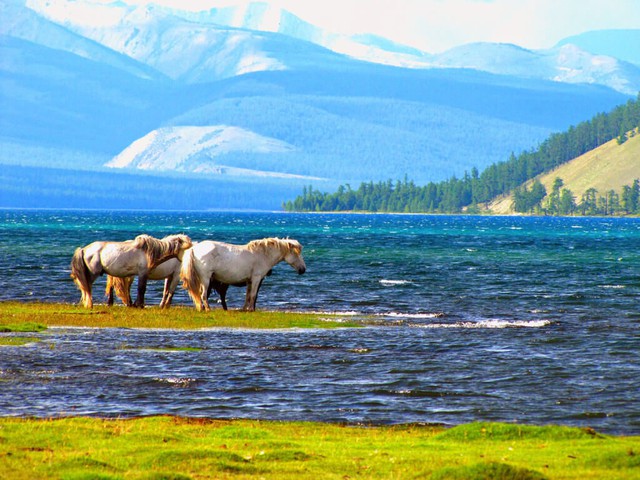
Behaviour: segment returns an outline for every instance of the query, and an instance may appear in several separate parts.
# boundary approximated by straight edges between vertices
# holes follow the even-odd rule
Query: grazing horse
[[[177,258],[170,258],[157,266],[149,272],[148,280],[165,280],[162,299],[160,304],[160,308],[169,308],[176,288],[179,281],[179,276],[181,261]],[[120,298],[125,305],[131,307],[133,304],[130,293],[130,289],[133,282],[134,277],[117,277],[108,275],[106,288],[105,292],[107,296],[107,305],[112,306],[114,302],[114,289],[116,295]]]
[[[71,277],[79,288],[82,295],[81,300],[85,307],[92,308],[92,285],[98,277],[104,273],[116,277],[138,276],[138,294],[134,306],[144,308],[144,297],[149,271],[170,258],[181,258],[185,250],[191,247],[192,243],[189,237],[185,235],[171,235],[159,240],[148,235],[140,235],[133,240],[121,242],[110,242],[102,241],[94,242],[84,247],[76,249],[71,262]]]
[[[284,261],[290,265],[300,274],[305,273],[306,267],[302,254],[302,246],[298,241],[291,239],[266,238],[252,241],[245,245],[235,245],[213,241],[204,241],[198,243],[186,253],[183,259],[180,274],[184,286],[188,291],[198,310],[210,310],[208,295],[212,286],[220,293],[224,309],[226,309],[225,295],[229,285],[247,287],[243,311],[254,311],[259,290],[263,280],[279,262]]]

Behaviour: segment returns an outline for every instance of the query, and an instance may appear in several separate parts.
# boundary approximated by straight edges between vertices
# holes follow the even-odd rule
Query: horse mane
[[[302,248],[301,244],[297,240],[289,239],[290,238],[283,239],[275,237],[266,238],[250,241],[247,245],[247,250],[254,252],[266,252],[274,248],[280,250],[281,254],[284,256],[291,252],[300,255]]]
[[[181,249],[191,248],[192,243],[190,239],[187,235],[170,235],[162,239],[158,239],[145,234],[135,237],[133,246],[142,250],[146,255],[149,268],[152,269],[169,257],[177,255]]]

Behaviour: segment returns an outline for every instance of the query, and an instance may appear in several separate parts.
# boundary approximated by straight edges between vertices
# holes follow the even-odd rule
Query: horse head
[[[143,234],[136,237],[134,241],[134,246],[144,251],[147,258],[147,262],[150,269],[154,268],[161,263],[171,258],[176,257],[181,260],[184,251],[192,246],[191,239],[187,236],[182,234],[176,235],[170,235],[161,239],[157,239],[148,235]]]
[[[306,270],[306,265],[304,260],[302,256],[302,251],[303,247],[297,240],[291,239],[286,239],[281,241],[286,245],[286,252],[284,258],[284,260],[298,272],[298,274],[304,274]]]
[[[176,258],[181,261],[185,251],[192,247],[193,243],[189,236],[182,234],[177,234],[175,235],[170,235],[163,238],[162,240],[168,242],[170,246],[171,251],[175,254]]]

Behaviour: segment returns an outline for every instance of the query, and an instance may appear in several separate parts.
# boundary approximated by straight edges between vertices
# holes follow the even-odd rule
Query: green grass
[[[384,427],[370,427],[304,422],[277,422],[254,420],[214,420],[161,416],[133,419],[105,419],[74,417],[58,419],[0,418],[0,479],[67,479],[71,480],[106,479],[183,480],[194,479],[353,479],[357,478],[537,480],[542,479],[640,479],[640,437],[618,437],[602,435],[592,430],[557,426],[536,426],[490,423],[475,423],[451,428],[411,425]],[[37,332],[51,326],[119,327],[128,328],[321,328],[354,327],[360,324],[324,315],[272,312],[245,313],[236,311],[200,313],[191,308],[179,307],[165,311],[152,307],[143,310],[99,307],[89,310],[74,305],[0,302],[0,331]],[[0,343],[20,345],[36,340],[29,336],[0,335]],[[156,347],[164,351],[193,351],[168,345]],[[132,348],[124,343],[120,348]]]
[[[39,331],[47,327],[55,326],[137,328],[165,328],[180,329],[227,328],[285,329],[290,328],[330,328],[357,327],[362,325],[333,315],[267,311],[245,312],[232,310],[228,311],[217,309],[207,312],[199,312],[191,307],[179,306],[164,310],[154,307],[138,309],[115,306],[110,308],[105,306],[96,306],[92,309],[87,309],[77,305],[64,304],[0,302],[0,331]],[[21,328],[32,328],[32,330],[18,330]]]
[[[280,422],[249,420],[213,420],[161,416],[126,420],[77,418],[51,419],[0,418],[0,479],[187,479],[224,478],[251,479],[345,479],[364,478],[537,480],[542,479],[640,479],[640,438],[597,435],[592,431],[561,427],[541,427],[498,424],[468,424],[448,430],[439,427],[410,425],[383,427],[366,427],[304,422]],[[490,430],[501,433],[485,435]]]
[[[0,324],[0,333],[15,332],[39,332],[47,329],[46,325],[27,322],[26,323],[14,324]]]
[[[0,346],[23,346],[32,343],[41,341],[41,339],[33,337],[28,337],[6,336],[0,336]]]

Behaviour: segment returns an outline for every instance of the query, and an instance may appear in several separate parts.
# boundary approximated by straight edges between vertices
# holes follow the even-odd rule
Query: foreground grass
[[[356,327],[361,325],[332,315],[265,311],[250,312],[214,310],[210,312],[198,312],[192,307],[179,306],[164,310],[154,306],[143,309],[127,308],[118,306],[108,307],[99,305],[90,310],[77,305],[64,304],[0,302],[0,331],[38,331],[50,326],[137,328],[165,328],[194,329],[219,327],[234,328],[323,328]]]
[[[464,425],[449,429],[422,426],[360,427],[315,423],[242,420],[225,421],[162,416],[124,420],[78,418],[50,419],[0,419],[0,479],[203,479],[207,478],[270,479],[422,478],[427,479],[640,479],[640,437],[608,437],[583,429],[560,427],[538,427],[483,423]]]

